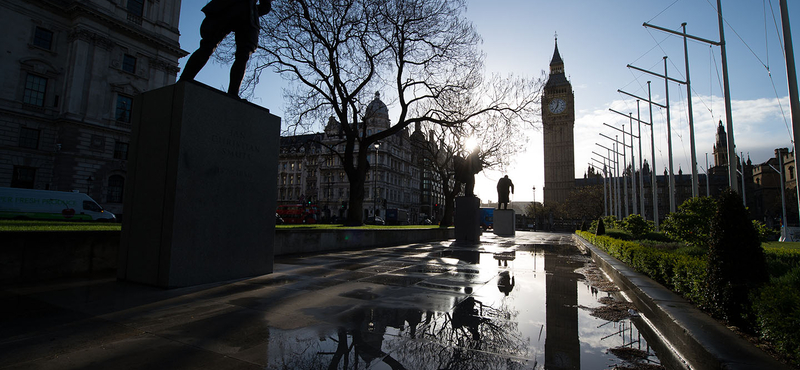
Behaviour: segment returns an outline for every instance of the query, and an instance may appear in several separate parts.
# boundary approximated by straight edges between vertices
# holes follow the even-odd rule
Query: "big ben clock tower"
[[[574,123],[575,119],[574,100],[574,94],[570,83],[565,76],[564,65],[559,53],[556,38],[554,54],[550,63],[550,73],[544,89],[542,100],[542,111],[545,182],[544,193],[544,205],[552,205],[564,202],[568,195],[575,185],[574,170]]]

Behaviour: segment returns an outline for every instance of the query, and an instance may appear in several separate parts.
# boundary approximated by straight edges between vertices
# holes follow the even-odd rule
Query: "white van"
[[[71,192],[25,189],[0,187],[0,218],[15,219],[75,220],[94,221],[115,221],[117,217],[112,213],[105,210],[86,194],[77,192]]]

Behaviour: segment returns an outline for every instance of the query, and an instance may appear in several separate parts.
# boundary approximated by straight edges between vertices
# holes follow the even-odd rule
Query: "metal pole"
[[[742,161],[741,163],[741,167],[742,167],[740,175],[741,175],[741,179],[743,206],[747,207],[746,199],[745,174],[746,168],[746,164],[742,152],[740,156]]]
[[[779,0],[780,5],[785,53],[785,58],[787,66],[787,76],[789,88],[790,102],[792,116],[793,138],[793,150],[795,163],[794,167],[795,171],[795,179],[798,179],[798,173],[800,173],[798,169],[798,156],[797,143],[800,142],[800,100],[798,96],[798,91],[797,78],[791,33],[787,2],[786,0]],[[798,202],[798,212],[800,212],[800,186],[795,185]]]
[[[723,74],[723,85],[725,106],[726,112],[728,156],[728,165],[729,185],[732,190],[738,192],[738,184],[736,180],[736,168],[734,164],[738,162],[736,158],[735,151],[736,150],[734,140],[732,116],[732,109],[731,105],[727,61],[726,45],[724,37],[724,26],[721,5],[721,0],[717,0],[718,18],[720,38],[721,55],[721,59]]]
[[[629,113],[629,119],[631,142],[631,162],[632,170],[630,175],[631,177],[632,201],[632,214],[636,214],[638,212],[637,197],[637,187],[635,179],[636,177],[636,171],[635,152],[633,148],[633,141],[634,137],[632,133],[633,129],[632,124],[632,113]]]
[[[785,227],[787,220],[786,211],[785,192],[784,173],[783,175],[784,170],[783,159],[783,151],[778,151],[780,152],[779,159],[780,176],[780,180],[781,190],[780,188],[782,203],[782,226]]]
[[[373,205],[373,217],[375,217],[376,216],[375,211],[377,208],[377,202],[376,198],[377,190],[376,183],[377,185],[377,171],[378,159],[379,145],[375,144],[376,153],[375,160],[375,166],[373,169],[373,187],[372,191]]]
[[[606,216],[614,213],[613,206],[614,208],[614,201],[612,184],[614,180],[613,174],[614,168],[610,167],[612,161],[610,157],[610,149],[597,143],[595,144],[606,149],[607,149],[609,157],[606,157],[600,154],[593,151],[592,153],[602,158],[603,158],[603,171],[607,178],[604,178],[604,199],[608,199],[606,203]],[[592,158],[595,162],[601,162],[595,158]],[[607,181],[605,181],[609,176],[611,178]],[[606,186],[607,185],[608,190],[606,193]]]
[[[640,213],[642,217],[646,219],[645,214],[645,207],[644,184],[643,164],[642,149],[642,144],[640,112],[640,102],[637,98],[637,118],[638,128],[639,150],[639,185],[640,207]]]
[[[614,175],[612,179],[613,187],[609,190],[614,194],[612,198],[616,201],[613,204],[613,209],[614,216],[620,218],[621,214],[621,209],[620,184],[619,153],[617,150],[617,146],[622,143],[601,133],[600,135],[613,141],[614,143],[611,149],[598,143],[595,144],[607,150],[608,157],[604,157],[615,164],[613,169]],[[612,152],[617,158],[611,156]],[[602,156],[596,153],[598,156]]]
[[[706,159],[706,196],[711,196],[710,193],[710,175],[708,169],[709,169],[708,162],[708,153],[705,153]]]
[[[658,208],[657,189],[658,185],[657,183],[655,154],[654,137],[654,131],[652,107],[651,86],[651,81],[647,81],[648,89],[649,116],[651,132],[651,176],[652,196],[653,218],[656,232],[659,232],[659,217]]]
[[[620,187],[620,177],[619,154],[616,141],[612,146],[615,154],[616,155],[615,160],[615,170],[616,174],[615,176],[616,180],[615,189],[615,193],[617,201],[616,208],[616,218],[621,219],[622,212],[621,208]]]
[[[669,174],[669,191],[670,213],[676,212],[675,191],[675,187],[673,165],[672,136],[670,119],[669,98],[669,80],[665,77],[666,103],[666,113],[668,141],[668,152]],[[666,77],[668,75],[667,62],[667,56],[663,56],[664,61],[665,75]]]
[[[622,164],[622,174],[621,172],[622,180],[623,192],[624,208],[624,212],[619,216],[623,217],[627,217],[629,214],[629,203],[627,178],[624,173],[627,169],[627,165],[626,152],[627,147],[625,143],[625,137],[624,124],[623,127],[623,140],[622,144],[623,148],[622,157],[623,155]],[[615,138],[618,139],[618,135],[615,135]]]
[[[686,74],[686,85],[688,101],[688,114],[690,134],[691,161],[692,179],[692,196],[695,198],[699,196],[699,180],[698,176],[697,165],[693,119],[692,100],[690,81],[689,63],[688,54],[688,49],[686,31],[686,27],[687,23],[682,23],[682,27],[684,36],[685,64]]]
[[[782,236],[785,235],[783,229],[786,225],[786,208],[784,192],[785,185],[784,181],[783,168],[783,151],[779,149],[779,166],[780,170],[776,169],[775,167],[770,164],[769,166],[775,171],[779,173],[780,179],[780,189],[782,204]]]
[[[606,161],[604,158],[603,165],[603,172],[604,176],[603,179],[604,201],[604,216],[608,216],[608,204],[607,177],[607,170]]]
[[[533,189],[533,215],[534,221],[533,223],[534,227],[534,231],[536,231],[537,227],[536,211],[536,207],[535,194],[536,194],[535,189],[536,189],[534,184]]]

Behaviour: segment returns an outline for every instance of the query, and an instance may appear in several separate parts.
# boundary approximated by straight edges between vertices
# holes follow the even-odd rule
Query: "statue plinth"
[[[125,188],[123,223],[118,268],[118,279],[168,288],[187,286],[267,274],[273,271],[273,250],[280,120],[266,109],[236,98],[196,82],[182,81],[175,84],[141,94],[134,101],[132,133]]]
[[[455,212],[454,216],[455,236],[457,242],[480,242],[480,238],[482,231],[480,224],[480,199],[474,196],[463,196],[455,198]]]

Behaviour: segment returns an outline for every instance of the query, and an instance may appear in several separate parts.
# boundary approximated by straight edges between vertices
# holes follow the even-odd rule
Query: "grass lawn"
[[[5,231],[117,231],[121,230],[121,223],[95,222],[78,222],[56,221],[32,221],[10,220],[0,220],[0,232]]]
[[[762,247],[766,249],[780,249],[795,250],[800,251],[800,242],[784,242],[773,241],[767,242],[762,243]]]

